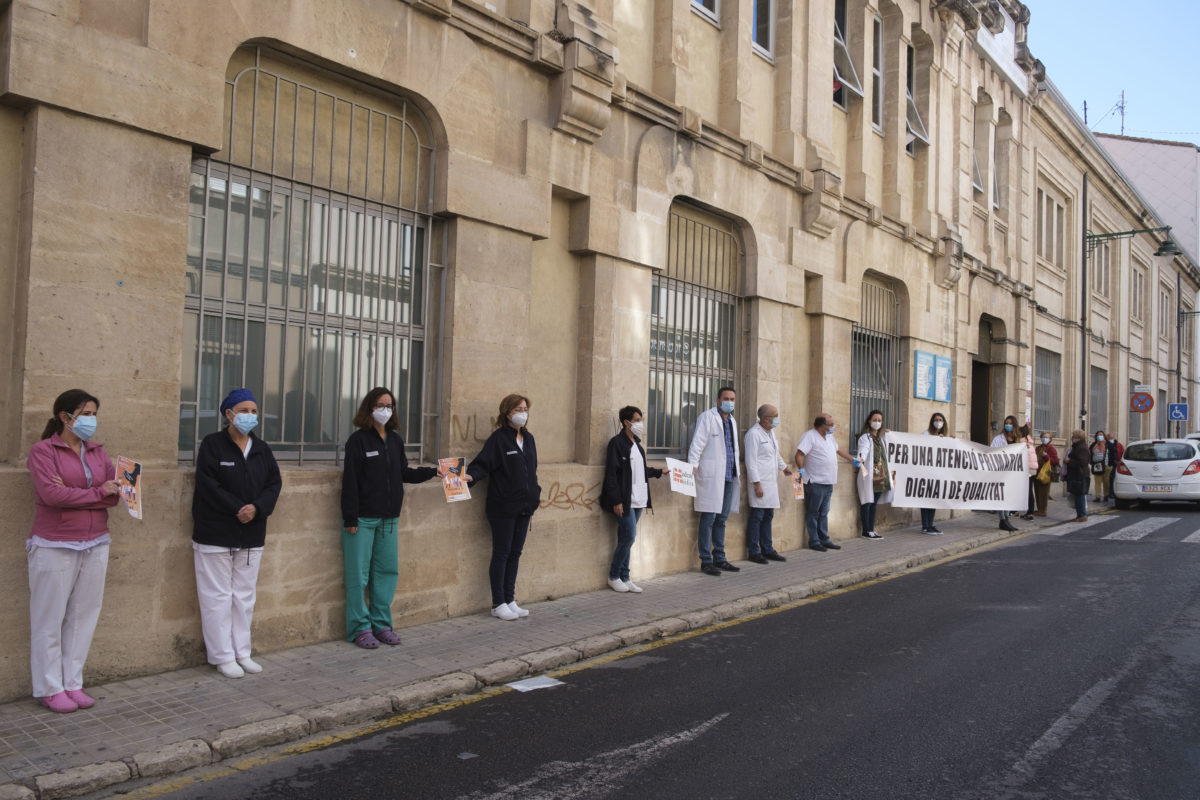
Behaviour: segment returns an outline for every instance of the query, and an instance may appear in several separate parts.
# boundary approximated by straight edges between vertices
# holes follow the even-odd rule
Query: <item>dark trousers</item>
[[[936,509],[928,508],[920,508],[922,531],[935,528],[934,521]]]
[[[515,597],[515,585],[520,559],[532,516],[505,517],[488,516],[492,533],[493,547],[489,570],[493,608],[504,603],[514,602]]]

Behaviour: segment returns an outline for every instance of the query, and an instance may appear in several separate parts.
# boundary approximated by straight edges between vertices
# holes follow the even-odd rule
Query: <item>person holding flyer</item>
[[[83,669],[101,609],[111,537],[108,530],[108,510],[120,500],[114,465],[101,444],[90,441],[96,430],[99,399],[81,389],[71,389],[59,395],[53,405],[53,415],[26,459],[36,498],[32,529],[26,544],[30,605],[30,660],[34,697],[53,712],[64,713],[92,707],[96,701],[83,691]]]
[[[473,483],[490,478],[485,508],[492,534],[492,553],[489,569],[493,617],[508,621],[528,616],[529,612],[515,603],[515,584],[521,556],[532,516],[539,507],[541,490],[537,480],[537,455],[534,437],[525,427],[528,421],[530,400],[514,392],[501,400],[495,429],[480,452],[467,467],[469,478]]]
[[[871,410],[864,421],[858,441],[857,459],[861,464],[857,476],[857,487],[860,499],[861,537],[873,540],[880,540],[884,538],[875,531],[878,504],[892,502],[892,480],[887,460],[886,445],[886,431],[883,427],[883,414],[877,410]]]
[[[748,500],[750,507],[746,531],[749,560],[759,564],[767,564],[771,561],[783,562],[787,560],[774,549],[772,538],[772,523],[774,512],[780,506],[778,484],[776,473],[780,471],[790,476],[793,472],[781,457],[774,429],[779,426],[779,412],[775,406],[764,404],[757,411],[758,422],[747,431],[744,440],[745,466],[749,485]]]
[[[711,576],[720,576],[722,571],[737,572],[741,569],[727,561],[724,545],[726,521],[730,513],[738,513],[740,498],[739,451],[736,421],[733,417],[736,395],[731,387],[721,387],[717,394],[717,405],[701,413],[698,417],[688,455],[688,463],[694,467],[696,490],[693,509],[700,513],[698,532],[698,546],[701,572]]]
[[[398,518],[403,504],[404,484],[426,482],[439,474],[433,467],[409,467],[404,442],[399,433],[393,393],[385,387],[377,387],[370,390],[363,399],[353,420],[356,430],[348,438],[345,448],[341,504],[343,522],[342,541],[346,606],[346,637],[363,649],[377,649],[381,643],[392,646],[401,644],[400,637],[394,632],[390,607],[398,581]]]
[[[263,670],[251,657],[251,624],[256,597],[256,584],[265,541],[267,519],[273,511],[282,487],[280,471],[269,445],[252,433],[258,424],[258,405],[250,389],[242,388],[232,390],[219,407],[227,427],[204,437],[197,453],[192,513],[195,576],[207,659],[224,677],[237,678]]]
[[[661,477],[663,473],[661,469],[648,466],[640,437],[644,435],[643,413],[635,406],[626,406],[617,413],[623,431],[612,438],[607,446],[604,480],[600,498],[601,507],[614,513],[617,521],[617,540],[610,566],[608,584],[614,591],[640,593],[644,590],[630,579],[630,552],[636,536],[636,527],[644,508],[652,508],[648,479]]]

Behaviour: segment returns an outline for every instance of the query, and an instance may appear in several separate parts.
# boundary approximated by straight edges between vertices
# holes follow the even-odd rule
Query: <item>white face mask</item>
[[[1051,440],[1047,437],[1042,437],[1040,442],[1044,445],[1049,444]]]
[[[629,429],[634,435],[641,439],[644,435],[644,421],[638,421],[636,422],[632,422]]]
[[[516,427],[521,428],[525,427],[528,421],[528,412],[519,412],[512,414],[509,418],[510,420]]]
[[[390,419],[392,415],[392,410],[387,408],[377,408],[372,411],[372,416],[375,422],[380,425],[385,425]]]
[[[944,426],[943,420],[933,420],[933,428],[936,430],[941,430]]]
[[[882,426],[882,421],[874,420],[869,423],[871,430],[879,430]]]
[[[1104,436],[1100,436],[1098,437],[1097,438],[1097,442],[1102,443],[1106,440]]]

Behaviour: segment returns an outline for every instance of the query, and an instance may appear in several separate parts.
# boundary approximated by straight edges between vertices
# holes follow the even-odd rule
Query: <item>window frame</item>
[[[931,145],[929,135],[915,102],[915,48],[910,43],[906,47],[906,141],[905,150],[911,155],[915,155],[918,142],[927,147]]]
[[[833,92],[833,103],[843,109],[847,109],[850,101],[845,92],[856,95],[861,101],[865,95],[859,75],[848,47],[846,35],[846,0],[835,0],[834,18],[833,63],[833,82],[836,87]],[[844,62],[844,69],[839,69],[839,54]],[[842,73],[848,71],[848,77]]]
[[[692,0],[691,5],[692,11],[719,27],[720,19],[720,4],[721,0]]]
[[[752,46],[755,52],[769,60],[773,60],[774,56],[775,36],[775,0],[753,0],[753,9],[751,35]],[[759,40],[760,26],[760,15],[763,11],[765,6],[766,23],[765,27],[766,39],[766,45]]]
[[[872,19],[872,126],[877,133],[884,133],[885,108],[883,20],[876,14]]]

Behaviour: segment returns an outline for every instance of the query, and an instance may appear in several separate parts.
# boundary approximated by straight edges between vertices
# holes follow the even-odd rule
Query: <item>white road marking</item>
[[[1200,530],[1198,530],[1181,540],[1182,542],[1189,543],[1200,543]]]
[[[620,748],[595,755],[583,761],[572,762],[558,761],[548,763],[539,768],[530,779],[508,786],[492,794],[472,793],[463,797],[472,800],[557,800],[564,798],[575,800],[590,800],[612,796],[617,785],[638,769],[644,768],[665,755],[671,748],[694,740],[727,717],[729,713],[723,713],[696,726],[676,733],[657,736]]]
[[[1031,532],[1038,535],[1055,536],[1063,536],[1092,526],[1105,521],[1110,518],[1106,516],[1091,516],[1086,521],[1077,523],[1069,521],[1046,528],[1033,531]]]
[[[1119,529],[1101,538],[1106,540],[1137,541],[1154,532],[1173,523],[1178,522],[1180,518],[1149,517]]]

